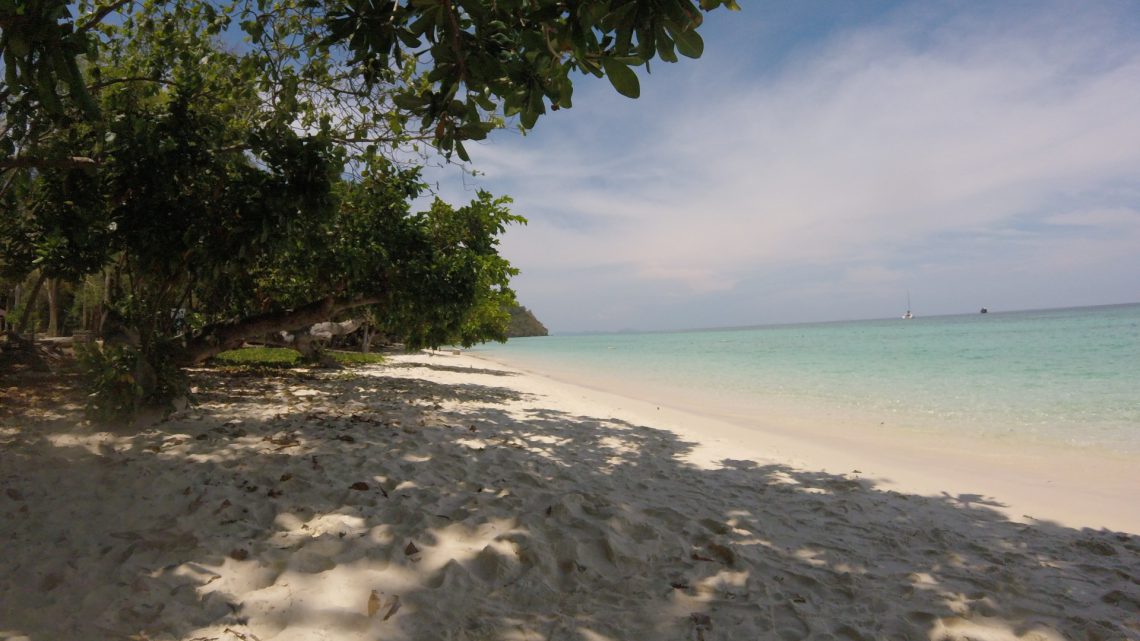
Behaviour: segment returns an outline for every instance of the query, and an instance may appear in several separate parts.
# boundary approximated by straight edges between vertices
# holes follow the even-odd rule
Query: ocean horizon
[[[657,399],[674,407],[695,408],[738,418],[751,416],[804,417],[855,430],[885,427],[1060,446],[1088,448],[1129,455],[1140,454],[1140,331],[1140,302],[1086,307],[893,318],[681,330],[566,334],[511,340],[504,344],[480,346],[474,351],[509,364],[597,388],[619,388],[646,400]]]
[[[782,327],[792,327],[847,323],[902,320],[901,314],[894,316],[777,322],[737,325],[687,327],[672,329],[653,329],[625,328],[614,330],[551,331],[549,337],[556,337],[614,335],[674,333],[760,329]],[[1001,310],[978,311],[915,315],[911,320],[920,319],[936,319],[985,315],[1023,314],[1027,313],[1106,309],[1121,307],[1140,306],[1140,301],[1135,302],[1111,303],[1092,305]],[[547,338],[545,337],[522,337],[509,340],[524,340],[530,338]],[[485,346],[494,347],[490,343]]]

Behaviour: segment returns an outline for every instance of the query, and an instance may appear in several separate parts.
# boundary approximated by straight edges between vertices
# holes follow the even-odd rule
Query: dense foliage
[[[511,118],[529,129],[543,112],[571,106],[571,71],[605,76],[626,96],[639,94],[634,66],[701,54],[700,10],[688,0],[589,0],[583,3],[459,0],[426,3],[290,0],[176,0],[0,0],[0,48],[5,72],[0,91],[0,274],[9,283],[35,283],[29,306],[42,285],[84,301],[83,323],[98,317],[97,327],[117,351],[87,358],[137,382],[163,377],[173,364],[199,361],[257,335],[299,328],[368,306],[379,331],[412,345],[466,344],[507,337],[513,268],[498,253],[498,238],[509,224],[523,221],[506,208],[510,200],[483,193],[463,207],[437,200],[414,212],[424,189],[413,161],[430,144],[466,160],[462,141],[479,139]],[[157,379],[136,393],[143,396],[173,387]],[[702,0],[700,8],[736,7],[732,0]]]

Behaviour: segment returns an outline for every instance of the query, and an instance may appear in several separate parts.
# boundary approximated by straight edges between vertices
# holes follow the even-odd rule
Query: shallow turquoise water
[[[592,372],[662,390],[681,390],[760,404],[766,401],[840,414],[879,417],[914,429],[969,431],[987,435],[1140,453],[1140,304],[1099,307],[888,320],[842,322],[680,332],[543,337],[511,340],[506,344],[479,347],[480,353],[531,369],[571,372],[578,380]]]

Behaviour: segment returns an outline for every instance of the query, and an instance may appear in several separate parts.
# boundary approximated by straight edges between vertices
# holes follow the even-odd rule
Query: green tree
[[[424,189],[409,159],[427,143],[466,159],[462,141],[481,138],[513,117],[526,130],[547,110],[571,107],[572,71],[606,77],[625,96],[639,93],[634,66],[701,54],[700,9],[687,0],[590,0],[586,2],[449,0],[436,3],[288,0],[180,1],[0,0],[0,47],[5,71],[0,95],[0,244],[4,276],[15,280],[37,269],[42,279],[76,283],[99,272],[106,307],[115,312],[137,356],[110,360],[138,363],[134,378],[205,358],[247,338],[327,320],[361,306],[373,306],[380,330],[418,346],[505,338],[514,269],[498,253],[498,237],[509,224],[523,221],[507,209],[508,200],[483,193],[465,207],[435,201],[425,212],[412,212],[409,205]],[[703,0],[701,8],[736,7],[731,0]]]
[[[73,5],[64,0],[0,0],[0,45],[6,74],[0,89],[9,131],[0,136],[0,153],[7,154],[6,166],[90,161],[76,154],[46,158],[34,154],[34,145],[24,144],[48,123],[67,117],[69,106],[94,119],[99,112],[90,90],[103,82],[81,68],[84,60],[95,70],[105,48],[124,45],[137,34],[160,30],[164,36],[179,38],[172,15],[192,13],[216,32],[239,29],[248,36],[252,60],[263,65],[265,96],[283,106],[315,86],[330,100],[360,117],[346,139],[390,143],[416,128],[445,151],[467,158],[461,142],[482,139],[506,117],[517,116],[520,126],[529,130],[546,111],[572,107],[573,73],[606,77],[621,94],[636,98],[641,90],[633,68],[658,59],[674,63],[680,55],[696,58],[704,51],[698,30],[704,12],[721,7],[740,8],[731,0],[645,0],[587,0],[572,3],[561,0],[443,0],[439,2],[334,0],[237,0],[227,3],[146,0],[131,14],[136,2],[124,0],[83,0]],[[375,136],[377,126],[389,135]]]

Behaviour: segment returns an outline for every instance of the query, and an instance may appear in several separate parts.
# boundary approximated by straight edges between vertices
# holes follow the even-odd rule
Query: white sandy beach
[[[0,422],[0,640],[329,640],[904,639],[1140,639],[1140,515],[1133,497],[1140,474],[1123,459],[1077,464],[1035,452],[978,454],[941,444],[851,439],[819,425],[749,424],[574,386],[460,354],[395,356],[388,365],[311,376],[262,379],[199,374],[196,404],[161,424],[136,432],[104,432],[78,422],[73,408],[46,408],[39,420]]]

